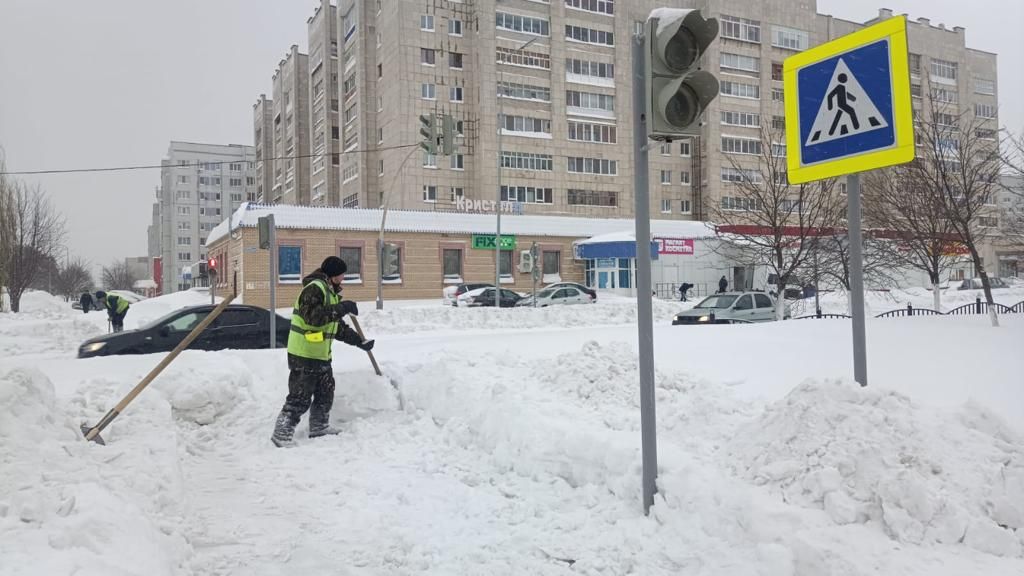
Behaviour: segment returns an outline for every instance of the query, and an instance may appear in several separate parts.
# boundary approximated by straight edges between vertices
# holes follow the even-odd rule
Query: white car
[[[588,304],[592,302],[591,296],[575,287],[567,286],[562,287],[547,288],[537,293],[536,298],[536,307],[543,307],[559,305]],[[532,296],[527,296],[516,304],[518,306],[534,306],[534,300]]]

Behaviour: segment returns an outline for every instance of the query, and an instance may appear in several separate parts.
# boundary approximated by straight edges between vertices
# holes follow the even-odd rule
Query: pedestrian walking
[[[88,313],[93,306],[93,301],[92,296],[89,292],[85,292],[80,295],[79,302],[83,313]]]
[[[341,299],[342,281],[348,266],[339,257],[332,256],[325,259],[319,268],[302,280],[303,287],[294,304],[287,349],[287,358],[289,370],[288,395],[275,424],[271,441],[278,447],[292,447],[294,431],[304,413],[309,412],[309,438],[338,434],[340,430],[329,425],[329,417],[334,398],[335,382],[332,366],[332,341],[338,340],[366,351],[373,349],[374,340],[364,340],[342,320],[346,314],[359,315],[356,302]]]
[[[124,319],[130,307],[129,302],[124,298],[113,294],[109,294],[103,291],[96,291],[95,296],[97,309],[106,308],[109,321],[115,333],[123,331],[124,327]]]
[[[719,281],[718,286],[718,293],[726,293],[728,286],[728,282],[725,275],[722,275]]]

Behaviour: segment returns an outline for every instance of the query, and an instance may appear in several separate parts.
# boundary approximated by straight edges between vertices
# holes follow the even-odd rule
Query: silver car
[[[692,309],[677,314],[673,320],[673,325],[740,323],[772,321],[776,318],[774,299],[764,292],[728,292],[709,296],[699,303]],[[787,308],[786,317],[790,315]]]

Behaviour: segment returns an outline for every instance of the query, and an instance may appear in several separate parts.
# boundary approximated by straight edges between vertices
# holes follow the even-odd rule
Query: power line
[[[26,171],[14,171],[0,172],[0,176],[11,175],[34,175],[107,172],[145,170],[172,167],[186,168],[201,165],[219,165],[237,163],[238,159],[208,162],[201,162],[173,165],[144,165],[96,168],[61,169]],[[349,150],[336,154],[312,154],[267,158],[262,161],[315,158],[358,153],[379,152],[420,146],[420,143],[377,148]]]

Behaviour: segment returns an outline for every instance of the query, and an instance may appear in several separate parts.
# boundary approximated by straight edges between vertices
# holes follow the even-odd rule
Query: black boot
[[[296,423],[293,422],[289,413],[282,411],[277,418],[273,434],[271,438],[272,442],[278,447],[294,447],[293,435]]]

